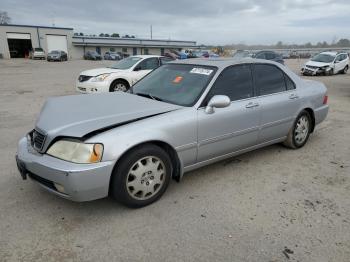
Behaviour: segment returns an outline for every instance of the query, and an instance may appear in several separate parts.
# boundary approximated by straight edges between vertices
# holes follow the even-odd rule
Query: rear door
[[[258,102],[261,108],[260,113],[261,113],[260,122],[260,130],[258,138],[258,144],[281,138],[287,135],[298,113],[300,105],[300,99],[298,91],[295,84],[281,69],[274,65],[270,64],[255,64],[253,68],[254,83],[258,94]]]
[[[226,68],[220,75],[215,82],[203,103],[203,107],[198,109],[198,162],[204,161],[249,147],[255,144],[257,140],[259,119],[259,107],[257,100],[254,96],[254,91],[251,71],[251,67],[248,63],[243,65],[237,65]],[[208,102],[214,95],[227,95],[231,100],[231,104],[225,108],[215,108],[214,114],[207,114],[204,109]]]

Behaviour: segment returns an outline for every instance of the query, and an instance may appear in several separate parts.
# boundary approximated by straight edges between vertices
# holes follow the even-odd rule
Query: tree
[[[10,24],[11,22],[11,18],[9,17],[7,12],[5,11],[0,11],[0,24]]]
[[[121,36],[117,33],[113,33],[112,35],[111,33],[111,37],[119,38]]]
[[[74,35],[74,36],[78,36],[80,34],[75,32]]]
[[[340,39],[337,43],[336,45],[340,47],[350,47],[350,40],[348,39]]]
[[[110,37],[110,35],[108,34],[104,34],[104,37]]]
[[[279,49],[283,48],[283,42],[282,41],[278,41],[276,45],[276,48],[280,48]]]
[[[84,35],[81,31],[79,34],[80,36],[84,36]]]
[[[99,36],[100,37],[104,37],[104,33],[100,33]]]

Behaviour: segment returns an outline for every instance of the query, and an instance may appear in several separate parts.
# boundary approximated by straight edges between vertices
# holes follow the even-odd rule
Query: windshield
[[[167,64],[160,67],[135,84],[132,89],[133,93],[146,96],[155,99],[183,106],[193,106],[199,97],[205,89],[207,85],[216,72],[216,67],[194,65],[176,64]]]
[[[41,48],[36,48],[33,50],[38,51],[43,51],[43,49]]]
[[[134,65],[139,61],[142,59],[138,57],[128,57],[112,65],[110,68],[117,69],[128,69],[132,67]]]
[[[60,52],[55,50],[50,52],[52,54],[59,54]]]
[[[319,54],[315,56],[311,59],[311,61],[320,62],[328,63],[332,62],[335,58],[335,56],[327,54]]]

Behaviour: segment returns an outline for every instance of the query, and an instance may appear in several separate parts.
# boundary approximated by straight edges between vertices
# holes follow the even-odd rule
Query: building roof
[[[73,45],[80,46],[97,46],[95,45],[104,46],[127,46],[154,47],[170,47],[174,48],[179,47],[196,47],[196,41],[169,40],[163,39],[154,39],[132,38],[125,38],[103,37],[97,37],[77,36],[73,36],[72,41]]]
[[[58,27],[52,26],[48,26],[32,25],[27,25],[11,24],[0,24],[0,26],[9,27],[19,27],[40,28],[54,29],[69,30],[73,30],[73,28]]]

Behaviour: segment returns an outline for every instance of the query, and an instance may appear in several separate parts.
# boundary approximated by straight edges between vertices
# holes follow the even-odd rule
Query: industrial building
[[[85,52],[89,50],[96,51],[102,55],[108,51],[121,52],[129,55],[146,54],[162,55],[168,50],[174,49],[178,50],[190,48],[191,49],[196,48],[196,41],[190,41],[169,40],[153,39],[125,38],[100,37],[80,36],[74,36],[73,28],[51,27],[43,26],[21,25],[0,25],[0,56],[5,59],[16,58],[27,58],[31,49],[41,47],[47,53],[53,50],[62,50],[67,52],[69,59],[82,59]]]

